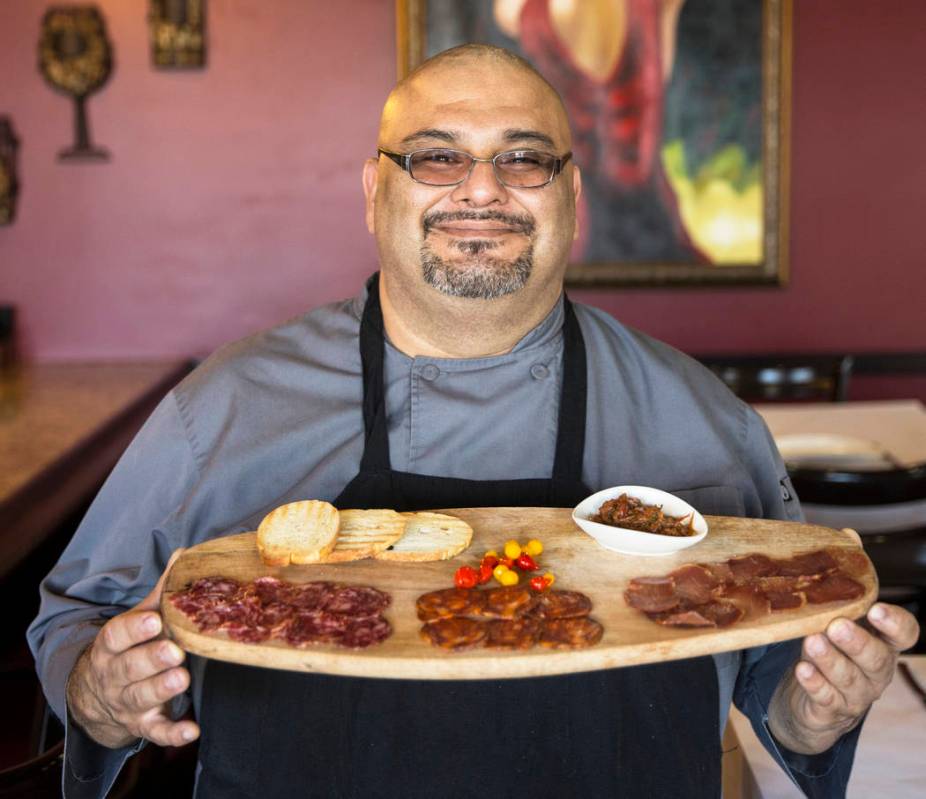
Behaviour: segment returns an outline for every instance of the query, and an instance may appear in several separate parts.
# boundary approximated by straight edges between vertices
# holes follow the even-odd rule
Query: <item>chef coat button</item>
[[[421,375],[425,380],[432,381],[436,379],[440,374],[440,370],[435,364],[426,364],[421,370]]]
[[[530,370],[531,375],[536,379],[540,380],[544,379],[549,376],[549,369],[545,365],[541,364],[534,364]]]

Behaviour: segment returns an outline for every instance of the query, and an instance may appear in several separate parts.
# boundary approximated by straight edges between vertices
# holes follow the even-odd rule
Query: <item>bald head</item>
[[[509,105],[531,104],[546,116],[546,126],[556,134],[544,149],[568,150],[571,145],[568,118],[560,96],[548,81],[528,62],[516,54],[495,46],[480,44],[464,44],[439,53],[421,64],[394,87],[386,101],[380,123],[379,146],[397,146],[396,133],[412,109],[448,107],[462,103],[496,105],[510,100]]]

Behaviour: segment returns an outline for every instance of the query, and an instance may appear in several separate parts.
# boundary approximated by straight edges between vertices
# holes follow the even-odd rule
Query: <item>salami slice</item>
[[[226,596],[234,596],[241,590],[241,584],[233,579],[214,576],[210,577],[201,578],[193,583],[188,590],[192,594],[196,596],[203,595]]]
[[[362,586],[339,586],[329,595],[324,605],[324,610],[333,613],[349,615],[356,618],[375,616],[382,612],[390,603],[390,596],[372,587]]]
[[[490,648],[511,650],[518,649],[528,649],[534,646],[540,636],[542,625],[539,619],[529,616],[515,619],[499,619],[490,621],[486,623],[487,632],[486,647]]]
[[[421,634],[424,639],[437,646],[456,651],[473,648],[479,646],[485,641],[487,634],[487,624],[468,618],[451,617],[438,619],[424,625],[421,629]]]
[[[479,615],[485,603],[485,592],[473,589],[450,588],[426,593],[418,598],[416,604],[417,613],[419,620],[427,622],[446,617]]]
[[[480,611],[480,615],[490,618],[505,619],[515,618],[531,609],[536,600],[536,595],[527,585],[518,585],[514,586],[504,586],[490,589],[484,592],[484,604]]]
[[[381,642],[388,638],[392,631],[391,625],[384,617],[380,616],[370,617],[352,620],[346,628],[340,641],[341,645],[350,648],[364,648]]]
[[[540,641],[541,645],[556,649],[573,649],[592,647],[601,640],[603,633],[603,628],[600,623],[589,617],[580,617],[576,618],[554,619],[544,621]]]
[[[336,589],[335,584],[324,581],[314,581],[307,583],[292,586],[286,597],[286,601],[296,608],[303,610],[322,610]]]
[[[232,640],[248,643],[258,643],[273,638],[282,639],[292,646],[303,647],[315,644],[336,644],[352,648],[362,648],[385,640],[391,633],[391,625],[381,614],[391,601],[389,595],[368,586],[340,585],[323,581],[295,584],[272,577],[262,577],[244,584],[226,578],[211,577],[198,580],[186,590],[170,595],[171,602],[195,622],[199,630],[205,632],[223,631]]]
[[[223,628],[232,639],[238,641],[248,643],[258,643],[269,639],[271,635],[271,629],[265,626],[237,622],[226,624]]]
[[[592,608],[592,602],[587,596],[579,592],[563,590],[549,590],[540,595],[535,612],[540,618],[547,619],[575,618],[589,615]]]
[[[323,644],[340,643],[351,622],[350,618],[341,614],[330,613],[325,611],[304,611],[296,614],[287,626],[284,635],[285,640],[293,646],[302,647],[314,644]]]

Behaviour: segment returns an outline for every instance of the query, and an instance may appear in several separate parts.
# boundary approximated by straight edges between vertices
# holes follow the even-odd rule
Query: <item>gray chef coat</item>
[[[100,622],[135,605],[151,590],[173,550],[219,536],[253,529],[267,511],[285,502],[308,498],[333,499],[357,472],[364,442],[359,328],[366,290],[355,298],[313,310],[278,327],[221,348],[163,400],[118,463],[56,566],[41,586],[41,609],[28,634],[41,680],[54,713],[66,721],[65,682],[79,654],[93,640]],[[798,520],[802,514],[781,460],[762,419],[700,364],[664,344],[628,328],[598,309],[574,306],[585,339],[588,365],[587,432],[582,479],[593,491],[620,484],[645,484],[681,494],[704,513]],[[387,343],[385,362],[386,401],[392,466],[395,470],[454,478],[487,480],[550,477],[554,457],[561,381],[563,301],[507,354],[474,359],[410,358]],[[798,656],[797,642],[716,656],[722,730],[733,695],[771,753],[806,790],[824,795],[849,776],[857,730],[825,754],[807,758],[778,748],[766,728],[768,701],[783,672]],[[74,795],[103,795],[132,748],[112,752],[95,745],[75,724],[67,723],[66,761]],[[190,660],[193,705],[198,708],[202,660]]]

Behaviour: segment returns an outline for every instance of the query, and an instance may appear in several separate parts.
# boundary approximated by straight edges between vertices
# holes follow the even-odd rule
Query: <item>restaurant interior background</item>
[[[92,140],[112,154],[105,163],[61,163],[55,154],[72,140],[72,100],[50,89],[36,68],[40,23],[49,3],[38,0],[3,0],[0,23],[0,115],[10,115],[19,143],[20,190],[14,222],[0,229],[0,303],[16,306],[18,359],[22,363],[171,360],[202,357],[218,346],[322,303],[351,295],[377,264],[374,243],[364,227],[360,165],[375,150],[378,116],[396,72],[395,4],[387,0],[308,2],[304,0],[211,0],[208,7],[208,63],[202,70],[152,70],[144,0],[98,0],[114,50],[113,76],[88,104]],[[797,0],[794,6],[789,268],[788,284],[775,287],[574,289],[571,295],[689,353],[926,352],[926,267],[923,248],[926,118],[922,87],[926,41],[926,4],[915,0]],[[849,399],[926,399],[926,374],[852,379]]]

